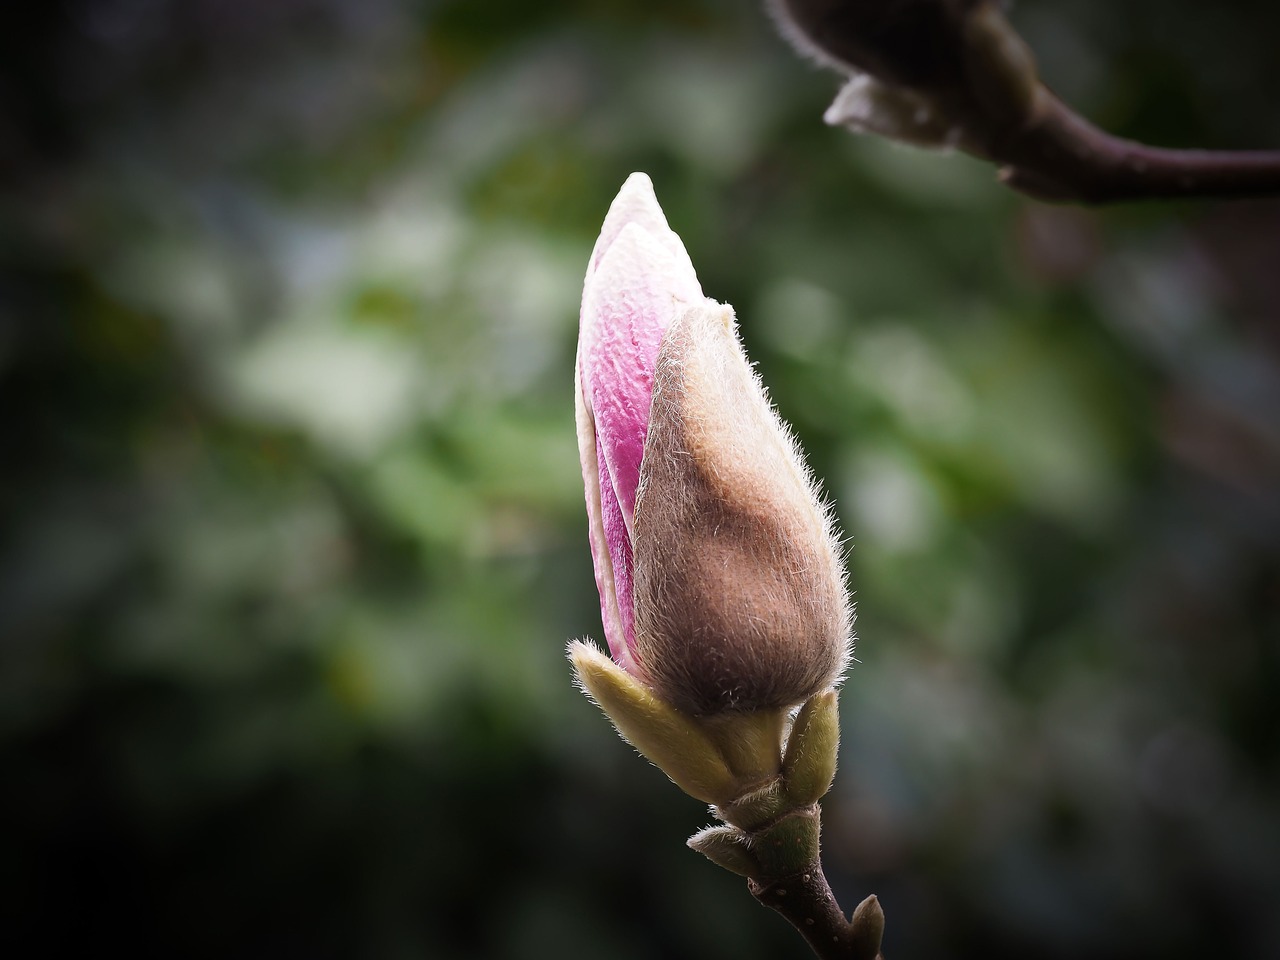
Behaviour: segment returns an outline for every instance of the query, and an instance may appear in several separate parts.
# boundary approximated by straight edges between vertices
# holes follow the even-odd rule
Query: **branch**
[[[750,892],[759,902],[781,914],[804,938],[819,960],[881,960],[880,947],[885,923],[884,914],[875,895],[869,896],[858,905],[850,919],[846,919],[829,887],[815,849],[813,859],[798,872],[784,877],[774,877],[748,880]],[[767,863],[769,858],[765,847],[771,842],[768,831],[763,831],[752,839],[758,858]],[[818,814],[816,805],[813,814],[816,839]]]
[[[800,932],[819,960],[878,960],[885,919],[876,897],[870,895],[847,920],[829,887],[820,862],[821,813],[818,801],[828,791],[834,778],[839,732],[837,693],[832,688],[811,697],[798,711],[791,726],[777,776],[734,800],[711,808],[722,823],[705,829],[689,839],[688,845],[720,866],[747,878],[750,892],[761,903],[780,913]]]
[[[880,949],[885,923],[884,914],[875,895],[865,898],[849,919],[844,915],[824,875],[819,855],[820,809],[817,803],[798,809],[791,809],[759,826],[746,826],[747,821],[770,806],[768,799],[779,795],[769,790],[764,807],[755,801],[740,809],[719,808],[720,817],[739,824],[710,827],[689,840],[689,845],[722,867],[747,877],[749,890],[758,902],[778,912],[801,934],[819,960],[882,960]]]
[[[1203,197],[1234,198],[1280,194],[1280,151],[1221,151],[1159,148],[1111,135],[1090,124],[1053,95],[1047,95],[1038,124],[1011,141],[992,158],[1002,164],[998,177],[1013,188],[1040,199],[1100,203],[1130,200]]]
[[[956,148],[999,165],[999,178],[1014,189],[1041,199],[1095,204],[1140,199],[1207,197],[1226,198],[1280,194],[1280,151],[1177,150],[1155,147],[1113,136],[1095,127],[1049,91],[1039,78],[1033,53],[1004,17],[995,0],[769,0],[781,32],[801,51],[850,78],[826,115],[827,122],[928,147]]]

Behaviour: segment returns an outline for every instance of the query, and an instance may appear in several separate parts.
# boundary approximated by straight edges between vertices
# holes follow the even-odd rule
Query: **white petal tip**
[[[646,192],[650,195],[654,195],[653,185],[650,177],[644,172],[637,171],[630,174],[627,178],[619,192],[619,196],[623,196],[629,192],[638,191],[642,191]]]

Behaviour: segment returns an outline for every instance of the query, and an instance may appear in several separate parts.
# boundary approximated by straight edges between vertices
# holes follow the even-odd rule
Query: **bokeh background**
[[[621,743],[570,682],[565,640],[602,632],[587,548],[570,390],[581,275],[607,204],[629,171],[647,170],[710,295],[736,304],[747,344],[784,416],[794,423],[851,539],[861,659],[844,688],[842,766],[826,807],[825,861],[845,907],[876,891],[887,909],[889,957],[1276,958],[1280,941],[1280,203],[1132,205],[1098,212],[1042,205],[1004,191],[984,164],[858,138],[820,123],[837,83],[788,52],[755,2],[49,0],[0,11],[0,444],[1,942],[34,958],[126,947],[132,955],[417,959],[805,957],[794,931],[682,842],[709,817]],[[1280,146],[1280,12],[1266,0],[1207,6],[1187,0],[1025,0],[1012,10],[1056,89],[1109,129],[1170,145]]]

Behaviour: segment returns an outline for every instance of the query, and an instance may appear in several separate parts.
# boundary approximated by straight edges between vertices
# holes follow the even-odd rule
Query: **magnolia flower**
[[[739,342],[733,310],[704,296],[683,244],[667,224],[646,176],[633,173],[613,202],[589,262],[584,291],[576,375],[577,424],[592,550],[609,655],[580,640],[569,646],[579,682],[624,737],[690,795],[710,803],[721,823],[698,832],[687,843],[716,864],[753,880],[752,893],[788,916],[812,943],[846,945],[848,957],[876,956],[883,919],[872,896],[849,923],[841,914],[820,870],[818,801],[833,782],[839,738],[836,684],[850,656],[852,613],[831,516],[787,428],[777,417]]]
[[[646,175],[631,175],[610,208],[590,260],[583,295],[576,377],[577,423],[592,551],[610,660],[585,643],[570,647],[581,680],[627,738],[680,782],[609,703],[600,686],[624,687],[647,703],[641,713],[678,712],[671,724],[687,740],[693,727],[678,718],[766,715],[761,734],[777,746],[785,712],[836,683],[850,656],[852,615],[832,520],[786,426],[777,417],[739,342],[733,310],[705,297],[683,244],[667,223]]]

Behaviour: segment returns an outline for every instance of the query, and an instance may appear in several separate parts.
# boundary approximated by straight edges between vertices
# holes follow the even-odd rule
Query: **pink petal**
[[[581,372],[586,401],[593,416],[602,460],[607,469],[626,528],[630,536],[652,394],[654,368],[662,337],[676,315],[688,306],[704,300],[693,269],[673,255],[638,224],[627,224],[612,242],[585,288],[580,339]]]
[[[605,634],[614,660],[630,671],[632,666],[615,580],[608,527],[617,528],[615,520],[606,525],[604,503],[606,497],[613,505],[609,515],[617,512],[616,499],[598,454],[599,449],[592,418],[586,404],[581,381],[579,362],[575,371],[575,412],[588,518],[588,528],[595,578],[599,596]],[[631,549],[624,530],[623,541]],[[632,608],[628,589],[628,612]],[[626,567],[629,584],[630,565]],[[633,621],[633,616],[629,613],[628,622]]]
[[[637,173],[630,176],[611,206],[590,259],[583,294],[576,379],[578,431],[594,566],[606,635],[614,661],[630,672],[636,673],[633,590],[633,521],[652,398],[655,365],[662,338],[676,316],[693,303],[706,303],[692,265],[680,239],[668,225],[647,176]]]
[[[682,264],[678,269],[696,280],[694,269],[682,242],[677,234],[671,230],[654,193],[652,183],[646,174],[637,172],[630,175],[610,206],[591,256],[586,277],[588,284],[607,251],[625,227],[630,224],[638,226]]]
[[[622,637],[610,636],[606,629],[606,635],[614,661],[625,666],[634,662],[635,640],[634,625],[633,576],[633,554],[632,543],[602,455],[598,457],[600,465],[600,478],[602,521],[614,583],[614,590],[621,628]],[[597,439],[597,451],[599,456],[600,446]]]

